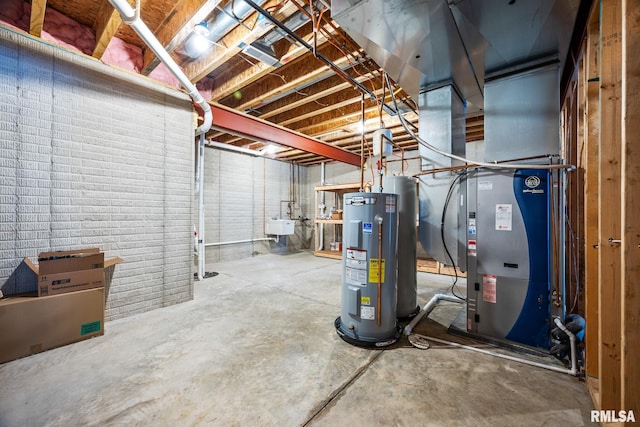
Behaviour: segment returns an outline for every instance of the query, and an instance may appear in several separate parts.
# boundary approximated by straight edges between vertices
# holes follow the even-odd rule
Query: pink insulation
[[[106,64],[114,65],[121,68],[139,73],[142,68],[143,62],[143,53],[141,48],[130,44],[116,37],[113,37],[102,55],[101,60]]]
[[[89,55],[93,53],[96,43],[95,35],[92,29],[81,24],[49,7],[46,10],[41,38],[70,50]],[[102,56],[101,61],[106,64],[113,65],[121,68],[139,73],[143,65],[143,50],[139,47],[130,44],[118,38],[113,37]],[[31,4],[22,0],[0,0],[0,24],[28,32],[30,28],[30,22]],[[150,73],[149,77],[175,87],[181,87],[180,83],[162,62]],[[205,78],[197,84],[206,100],[210,98],[213,84],[213,79]]]
[[[168,69],[162,62],[149,74],[149,77],[175,87],[181,87],[180,83],[177,79]]]
[[[15,28],[28,32],[30,25],[30,15],[31,5],[21,0],[2,0],[2,6],[0,9],[0,23]]]
[[[196,87],[205,100],[210,100],[212,96],[213,89],[214,79],[209,77],[205,77],[196,83]]]
[[[96,44],[94,32],[89,28],[48,7],[46,10],[42,34],[42,38],[49,41],[63,46],[69,49],[81,52],[91,56]]]

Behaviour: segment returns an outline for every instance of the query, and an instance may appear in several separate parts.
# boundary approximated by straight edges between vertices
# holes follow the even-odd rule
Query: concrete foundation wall
[[[43,251],[99,247],[110,257],[121,256],[125,262],[116,266],[107,294],[106,319],[114,319],[192,299],[193,292],[192,260],[193,166],[193,119],[191,103],[187,95],[143,78],[108,67],[85,56],[73,54],[5,30],[0,29],[0,275],[0,287],[8,294],[35,289],[35,276],[20,263],[25,256],[34,259]]]
[[[264,241],[233,243],[206,247],[206,264],[215,272],[215,262],[249,257],[261,254],[293,252],[309,248],[309,241],[312,237],[312,221],[302,221],[306,217],[310,217],[309,206],[307,167],[299,166],[264,158],[207,147],[205,151],[205,243],[216,243],[272,237],[265,234],[265,220],[272,217],[296,219],[295,233],[278,242]]]

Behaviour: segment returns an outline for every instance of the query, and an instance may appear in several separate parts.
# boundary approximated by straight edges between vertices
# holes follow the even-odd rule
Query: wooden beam
[[[361,95],[354,91],[344,91],[323,99],[318,100],[318,104],[314,103],[308,104],[302,107],[295,109],[274,117],[271,120],[283,126],[288,126],[297,122],[326,114],[334,115],[341,114],[341,109],[348,106],[361,103]],[[378,97],[382,95],[383,91],[381,88],[372,92]],[[327,106],[322,107],[323,104]]]
[[[598,303],[599,299],[598,288],[598,223],[599,219],[598,204],[599,160],[599,64],[599,13],[593,12],[589,26],[586,47],[586,68],[583,76],[586,102],[583,124],[585,131],[585,211],[585,318],[588,326],[585,330],[585,337],[586,375],[593,377],[599,377],[599,318]]]
[[[632,410],[640,418],[640,368],[638,351],[640,350],[640,215],[640,107],[640,9],[636,0],[623,0],[623,8],[624,32],[622,36],[623,74],[623,82],[622,165],[622,209],[623,223],[622,246],[622,308],[621,312],[622,332],[622,350],[621,369],[622,384],[621,409]]]
[[[100,59],[104,53],[111,40],[116,33],[122,22],[121,16],[108,1],[102,1],[101,5],[93,25],[93,29],[96,35],[96,45],[92,54],[93,57]]]
[[[599,325],[600,335],[599,364],[601,409],[621,410],[621,290],[621,244],[614,241],[622,239],[621,208],[621,153],[622,145],[620,128],[622,123],[622,0],[602,0],[601,5],[600,40],[600,135],[599,220]]]
[[[30,26],[30,34],[37,37],[41,37],[42,30],[45,17],[46,10],[47,4],[47,0],[32,0],[31,3]]]
[[[263,104],[268,103],[270,99],[314,81],[327,78],[334,74],[333,70],[327,65],[314,58],[309,58],[305,56],[279,69],[260,81],[247,87],[237,96],[228,97],[223,100],[224,105],[241,110],[252,108],[258,108]],[[339,67],[348,65],[349,61],[342,53],[330,45],[324,45],[322,53]]]
[[[234,70],[230,70],[222,74],[214,76],[214,90],[212,91],[211,100],[216,101],[220,100],[234,93],[238,90],[256,81],[276,69],[275,67],[265,66],[265,64],[259,63],[239,73]],[[305,47],[296,44],[292,44],[285,40],[288,45],[288,49],[280,58],[280,64],[287,64],[309,52]],[[300,37],[309,42],[313,36],[313,32],[308,33],[298,30],[296,33],[300,32]],[[326,38],[321,35],[317,39],[320,46],[326,42]],[[309,22],[309,30],[311,26]]]
[[[260,118],[269,118],[278,114],[294,109],[311,102],[317,101],[325,97],[345,90],[353,86],[344,80],[339,76],[333,75],[303,89],[303,93],[297,92],[269,103],[259,109],[262,113]],[[354,78],[360,83],[366,82],[373,77],[369,74],[362,76]]]

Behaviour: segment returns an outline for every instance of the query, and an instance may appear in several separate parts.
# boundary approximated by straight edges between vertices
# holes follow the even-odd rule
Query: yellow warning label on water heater
[[[378,263],[378,259],[370,259],[369,264],[369,273],[368,275],[369,279],[369,283],[378,283],[378,269],[379,271]],[[383,258],[381,261],[381,281],[384,281],[385,273],[385,261]]]
[[[362,296],[361,299],[361,305],[370,305],[371,301],[371,298],[367,296]]]

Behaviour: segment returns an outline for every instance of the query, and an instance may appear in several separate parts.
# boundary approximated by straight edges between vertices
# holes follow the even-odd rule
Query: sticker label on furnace
[[[497,299],[497,291],[496,287],[497,283],[497,278],[495,275],[483,274],[482,293],[483,297],[483,301],[491,303],[496,303]]]
[[[495,215],[495,229],[498,231],[512,231],[512,204],[496,204]]]

